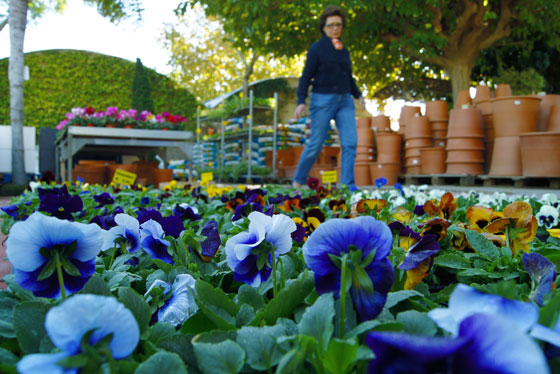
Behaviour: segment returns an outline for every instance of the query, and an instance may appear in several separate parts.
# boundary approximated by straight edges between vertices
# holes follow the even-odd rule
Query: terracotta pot
[[[105,164],[101,165],[97,164],[82,165],[78,164],[73,168],[72,175],[74,181],[76,181],[78,177],[82,178],[84,181],[84,183],[95,184],[106,184],[106,177],[107,167]]]
[[[459,91],[455,105],[455,108],[462,108],[466,105],[471,105],[472,103],[471,98],[469,92],[469,90],[462,90],[460,91]]]
[[[495,137],[517,136],[523,133],[536,131],[538,123],[540,103],[541,98],[534,96],[511,96],[507,97],[497,98],[493,100],[493,121]]]
[[[539,115],[539,122],[537,126],[537,131],[555,131],[550,129],[550,117],[552,113],[552,106],[560,106],[560,95],[552,94],[541,96],[542,99],[540,104]]]
[[[474,175],[478,175],[483,174],[483,165],[480,163],[447,163],[446,174],[464,175],[462,174]]]
[[[154,182],[156,187],[159,187],[160,183],[164,183],[169,182],[173,179],[173,170],[171,169],[155,169],[154,172]]]
[[[522,175],[522,169],[520,145],[520,136],[510,136],[508,137],[496,137],[494,140],[494,145],[491,164],[489,174],[499,176],[517,176]]]
[[[407,147],[409,148],[405,148],[405,158],[410,158],[412,157],[419,158],[421,153],[420,152],[421,149],[426,147]]]
[[[446,152],[444,148],[440,147],[433,147],[429,148],[425,148],[421,149],[421,174],[441,174],[445,172],[446,167],[445,163],[446,157]]]
[[[405,157],[405,167],[420,166],[421,166],[421,162],[420,155],[412,157]]]
[[[409,118],[415,115],[416,114],[421,115],[421,108],[416,106],[403,106],[401,109],[399,120],[399,132],[400,134],[404,134]]]
[[[396,184],[401,171],[401,163],[369,163],[370,169],[370,173],[372,182],[372,186],[377,178],[383,177],[387,179],[387,184],[392,185]]]
[[[484,100],[488,100],[492,98],[492,93],[489,86],[478,85],[476,88],[476,91],[474,99],[474,103],[477,103]]]
[[[445,140],[447,137],[447,130],[435,130],[433,131],[432,132],[432,139],[437,140]]]
[[[560,131],[560,105],[552,105],[550,108],[549,116],[548,117],[547,130],[550,132],[555,132]]]
[[[385,133],[376,133],[377,157],[377,161],[380,163],[399,163],[402,143],[402,135],[398,133],[390,132]]]
[[[373,154],[375,150],[373,146],[362,146],[360,145],[359,147],[358,145],[356,150],[358,154],[360,153],[364,153]],[[339,153],[341,150],[340,148],[340,150]]]
[[[485,146],[483,139],[479,138],[471,138],[458,137],[454,138],[447,138],[447,145],[446,150],[483,150]]]
[[[433,147],[441,147],[445,148],[447,145],[447,140],[445,139],[433,139]]]
[[[520,141],[522,165],[522,171],[524,176],[544,177],[560,177],[560,132],[536,132],[532,133],[520,134]]]
[[[374,144],[374,134],[371,128],[367,127],[368,128],[357,128],[358,144],[358,146],[373,146]]]
[[[448,121],[434,121],[436,122],[431,122],[431,127],[432,131],[436,130],[440,130],[440,131],[444,130],[447,131],[448,127]]]
[[[370,153],[357,153],[356,157],[355,162],[373,162],[374,160],[374,155]]]
[[[405,143],[405,148],[426,147],[427,147],[431,146],[432,142],[432,138],[430,137],[423,137],[421,138],[411,138],[406,140]]]
[[[405,173],[409,175],[420,175],[421,173],[421,166],[409,166],[405,168]]]
[[[365,186],[371,184],[370,167],[371,163],[369,162],[357,162],[355,165],[354,169],[355,179],[355,184],[358,186]]]
[[[495,98],[505,97],[510,96],[512,96],[512,92],[511,88],[509,84],[498,84],[495,91]]]
[[[485,159],[484,158],[484,150],[447,150],[447,162],[456,163],[484,163]]]
[[[115,124],[106,124],[105,127],[108,128],[115,128],[118,126]]]
[[[294,155],[293,148],[286,148],[288,149],[278,150],[277,153],[277,165],[278,167],[291,166],[295,165],[296,160],[294,160]]]
[[[82,159],[84,160],[79,160],[78,163],[80,165],[90,165],[105,166],[109,164],[115,164],[115,161],[105,160],[86,160]]]
[[[492,142],[485,142],[484,159],[484,168],[486,174],[489,170],[491,165],[493,151],[494,145],[494,141],[490,141]]]
[[[210,126],[207,130],[207,134],[209,135],[213,135],[215,133],[215,129],[211,127]]]
[[[135,162],[136,166],[136,170],[137,178],[136,183],[144,185],[154,184],[154,170],[158,168],[159,162],[155,161],[140,160]]]
[[[447,121],[449,118],[449,113],[448,102],[441,100],[436,100],[434,101],[426,102],[426,117],[429,117],[430,122],[441,121]]]
[[[488,99],[486,100],[482,100],[476,103],[476,108],[480,111],[483,116],[486,115],[492,114],[492,99]]]
[[[387,116],[383,115],[379,115],[372,118],[372,122],[371,124],[372,128],[377,129],[378,132],[386,132],[391,131],[390,124],[390,118]]]
[[[87,126],[85,127],[97,127],[93,124],[91,123],[89,123],[85,125]]]
[[[451,113],[448,130],[448,138],[453,137],[470,137],[481,138],[484,136],[482,124],[482,119],[479,111],[473,107],[467,108],[458,108],[451,110]]]
[[[356,123],[358,128],[370,128],[371,126],[371,117],[357,117],[356,119]]]
[[[131,129],[135,128],[135,126],[131,124],[126,125],[122,126],[127,129]]]
[[[430,123],[428,117],[419,115],[415,115],[409,118],[405,130],[405,139],[416,138],[431,137],[431,128]]]
[[[489,115],[484,115],[482,116],[483,120],[483,127],[484,137],[485,141],[490,142],[492,142],[495,137],[495,134],[493,122],[493,114],[487,114]]]

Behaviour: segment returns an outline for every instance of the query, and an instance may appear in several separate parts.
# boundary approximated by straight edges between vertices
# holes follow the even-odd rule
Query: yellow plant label
[[[112,180],[112,183],[129,186],[133,185],[137,175],[133,173],[120,169],[116,169]]]
[[[337,181],[337,171],[335,170],[331,170],[333,171],[324,171],[322,174],[322,182],[326,184],[327,183],[336,183]]]
[[[201,182],[207,182],[212,181],[214,180],[212,172],[206,172],[201,174]]]

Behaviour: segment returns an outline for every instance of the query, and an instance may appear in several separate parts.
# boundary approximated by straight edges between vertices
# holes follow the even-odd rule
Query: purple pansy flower
[[[62,273],[65,290],[69,293],[77,292],[83,287],[95,270],[95,258],[100,251],[103,240],[103,230],[94,224],[83,224],[51,217],[35,212],[27,220],[15,223],[12,227],[7,242],[7,255],[14,268],[16,281],[24,288],[33,292],[35,296],[54,298],[60,294],[60,284],[57,276],[56,265],[58,260],[62,265]]]
[[[545,295],[552,290],[553,283],[556,278],[556,274],[555,265],[545,257],[537,253],[524,253],[522,258],[523,264],[532,281],[532,291],[529,297],[530,300],[534,302],[539,306],[543,306],[543,300]]]
[[[114,197],[112,196],[107,192],[103,192],[103,193],[96,195],[93,196],[94,200],[99,204],[97,207],[104,207],[105,205],[109,205],[114,203],[115,201]]]
[[[267,280],[271,274],[272,268],[272,253],[274,253],[275,259],[291,250],[292,244],[291,233],[296,229],[295,224],[291,218],[282,214],[274,215],[271,217],[259,212],[251,212],[248,217],[250,222],[248,232],[242,232],[230,238],[226,243],[225,249],[228,266],[234,273],[234,278],[253,287],[257,287],[263,282]]]
[[[77,195],[73,196],[69,194],[67,187],[64,185],[60,188],[56,188],[48,189],[38,188],[38,195],[40,199],[40,204],[38,210],[48,213],[55,217],[72,221],[74,220],[72,213],[79,212],[83,210],[83,203],[81,198]]]
[[[337,298],[340,294],[341,275],[340,258],[347,254],[351,259],[348,272],[355,275],[351,277],[350,295],[361,320],[373,319],[381,312],[394,280],[394,270],[391,263],[387,257],[390,253],[392,238],[391,232],[387,225],[368,216],[364,216],[351,219],[331,219],[319,226],[311,235],[303,247],[303,253],[307,266],[314,272],[316,288],[319,295],[332,291]]]
[[[151,219],[159,223],[163,229],[166,235],[174,236],[174,238],[178,238],[181,233],[185,229],[183,221],[180,216],[174,215],[163,217],[161,213],[157,210],[153,209],[148,209],[140,208],[138,212],[138,220],[141,224]]]
[[[201,231],[201,235],[206,236],[206,238],[201,244],[201,254],[203,259],[209,261],[214,258],[221,244],[221,239],[219,233],[218,226],[217,222],[210,220],[204,226]]]
[[[421,237],[418,233],[419,241],[409,248],[402,262],[398,267],[399,269],[407,271],[417,268],[423,261],[435,254],[440,252],[441,248],[440,244],[437,241],[438,236],[434,234],[427,234]],[[404,230],[405,232],[404,228],[401,232],[401,236]]]
[[[159,259],[167,263],[173,264],[173,258],[168,252],[168,247],[170,246],[170,242],[164,239],[164,231],[159,223],[151,219],[141,224],[140,229],[142,246],[143,250],[149,254],[152,259]]]
[[[198,215],[198,210],[196,207],[192,207],[185,203],[183,203],[175,206],[173,210],[174,214],[175,215],[179,216],[183,221],[186,220],[193,221],[200,220],[202,216]]]
[[[115,222],[115,216],[118,214],[125,213],[121,206],[116,206],[110,214],[106,208],[104,215],[98,215],[92,218],[89,223],[94,223],[101,227],[102,229],[107,230],[117,225]]]

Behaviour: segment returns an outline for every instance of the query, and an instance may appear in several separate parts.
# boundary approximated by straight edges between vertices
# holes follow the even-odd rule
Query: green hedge
[[[131,91],[136,63],[119,58],[86,51],[68,50],[49,50],[29,53],[25,54],[25,63],[30,69],[30,80],[25,82],[25,126],[54,127],[64,118],[65,113],[74,107],[92,106],[97,109],[105,109],[109,106],[116,106],[120,109],[131,109]],[[196,98],[185,89],[179,87],[173,80],[146,67],[152,87],[152,97],[154,104],[154,113],[160,113],[165,111],[187,117],[190,125],[195,129]],[[0,59],[0,124],[10,124],[9,101],[8,58]]]

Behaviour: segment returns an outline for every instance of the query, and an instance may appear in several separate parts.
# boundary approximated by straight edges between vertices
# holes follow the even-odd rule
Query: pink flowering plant
[[[108,107],[104,110],[97,110],[91,107],[78,107],[72,108],[70,112],[66,113],[65,118],[55,127],[59,130],[63,130],[68,126],[121,127],[131,127],[143,129],[168,129],[181,130],[188,120],[183,116],[177,114],[173,115],[168,112],[164,112],[160,114],[153,114],[145,110],[139,112],[137,109],[127,109],[129,110],[120,109],[116,106]]]

